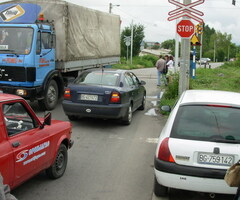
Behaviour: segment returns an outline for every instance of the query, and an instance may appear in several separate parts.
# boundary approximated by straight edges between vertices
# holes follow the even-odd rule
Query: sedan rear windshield
[[[117,86],[119,82],[120,76],[120,74],[119,73],[111,72],[92,71],[88,72],[84,72],[76,79],[74,83],[77,84],[83,84],[98,85],[115,86]]]
[[[186,105],[188,106],[182,106],[180,107],[175,120],[173,126],[171,133],[171,137],[183,139],[199,140],[206,141],[224,142],[235,143],[240,143],[240,109],[231,107],[222,106],[204,105],[200,105],[192,106]]]

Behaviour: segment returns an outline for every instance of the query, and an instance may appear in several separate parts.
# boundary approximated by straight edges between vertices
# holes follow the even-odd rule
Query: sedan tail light
[[[71,95],[70,88],[66,88],[64,92],[64,99],[71,99]]]
[[[162,142],[159,148],[158,155],[158,159],[169,162],[175,162],[174,158],[173,158],[169,148],[168,141],[169,143],[169,138],[165,138]]]
[[[120,93],[118,92],[112,92],[112,93],[110,101],[112,103],[120,103],[121,97],[120,98]]]

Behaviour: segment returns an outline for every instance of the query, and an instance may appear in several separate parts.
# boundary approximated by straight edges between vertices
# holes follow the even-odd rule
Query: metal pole
[[[128,62],[128,45],[127,47],[127,64]]]
[[[200,44],[201,42],[200,51],[200,59],[199,57],[200,61],[200,67],[201,65],[202,54],[203,46],[203,41],[202,43],[203,39],[203,31],[202,34],[200,36]]]
[[[130,59],[131,63],[130,61],[131,65],[132,63],[133,49],[133,21],[132,19],[131,28],[131,55]]]
[[[176,31],[175,40],[175,57],[174,61],[175,59],[174,71],[175,73],[179,70],[176,69],[178,69],[179,55],[179,36],[177,32]],[[179,19],[176,20],[176,26],[179,22]],[[180,0],[177,1],[180,2]]]
[[[230,46],[228,46],[228,62],[230,59]]]
[[[112,11],[112,3],[109,3],[109,13],[113,12]]]
[[[189,79],[190,61],[190,38],[182,38],[181,41],[181,56],[182,60],[180,64],[179,84],[179,97],[184,91],[189,89]],[[190,4],[191,2],[191,0],[184,0],[184,5]],[[183,17],[183,19],[188,19],[187,17]]]
[[[214,59],[213,59],[215,63],[216,61],[216,52],[215,54],[216,48],[216,41],[214,39]]]

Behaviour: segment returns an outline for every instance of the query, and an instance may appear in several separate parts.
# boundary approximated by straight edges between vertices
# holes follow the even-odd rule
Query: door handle
[[[12,145],[15,149],[17,147],[20,146],[20,142],[18,141],[14,142],[13,141]]]

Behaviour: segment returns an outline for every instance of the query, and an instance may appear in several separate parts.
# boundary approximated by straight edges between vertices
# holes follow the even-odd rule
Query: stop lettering
[[[184,20],[180,21],[177,25],[177,32],[181,37],[185,37],[186,38],[191,37],[194,32],[194,24],[189,20]]]

